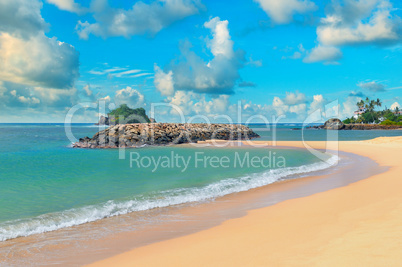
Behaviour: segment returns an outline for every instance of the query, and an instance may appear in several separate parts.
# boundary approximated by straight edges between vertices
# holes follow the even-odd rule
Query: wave
[[[265,172],[248,175],[238,178],[230,178],[221,180],[199,188],[181,188],[156,192],[153,196],[137,196],[131,200],[121,201],[111,200],[101,204],[72,209],[60,212],[44,214],[33,218],[16,220],[0,223],[0,241],[47,232],[95,221],[105,218],[129,213],[133,212],[165,207],[193,202],[198,202],[210,200],[233,193],[244,191],[267,185],[294,175],[300,176],[311,172],[323,170],[335,165],[338,161],[338,157],[332,154],[326,162],[321,162],[295,167],[290,167],[278,169],[273,169]]]

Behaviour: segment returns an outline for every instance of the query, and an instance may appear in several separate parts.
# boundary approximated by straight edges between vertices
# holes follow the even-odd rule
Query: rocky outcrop
[[[346,124],[344,128],[344,130],[391,130],[402,129],[402,126],[396,125],[390,125],[372,124]]]
[[[137,147],[145,145],[163,145],[189,143],[214,139],[221,140],[245,140],[260,137],[247,126],[241,125],[217,124],[190,124],[168,123],[136,123],[134,124],[117,124],[97,133],[91,138],[87,137],[79,139],[79,142],[74,143],[72,147],[81,148],[107,148],[130,147]]]
[[[325,122],[323,128],[329,130],[340,130],[344,129],[345,125],[341,120],[334,118],[335,119],[330,119]]]
[[[401,129],[402,127],[402,126],[396,125],[392,125],[370,124],[347,124],[341,123],[343,122],[338,119],[330,119],[323,124],[325,125],[307,127],[307,128],[314,129],[338,130],[390,130]]]
[[[95,125],[109,125],[109,118],[102,115],[101,115],[100,119],[98,123],[95,123]]]

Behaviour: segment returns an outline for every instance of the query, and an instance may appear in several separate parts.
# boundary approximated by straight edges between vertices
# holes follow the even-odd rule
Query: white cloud
[[[303,62],[308,63],[313,63],[323,61],[327,63],[330,63],[338,60],[342,58],[342,53],[339,48],[327,46],[318,45],[318,46],[312,49],[303,60]]]
[[[88,39],[89,35],[92,34],[105,38],[113,36],[123,36],[128,38],[133,35],[149,33],[150,34],[155,34],[161,30],[174,22],[198,13],[203,7],[201,3],[197,0],[155,0],[148,4],[141,1],[136,2],[130,10],[118,9],[108,6],[107,1],[94,1],[92,4],[92,9],[94,12],[95,23],[83,22],[79,21],[76,28],[80,38],[84,39]]]
[[[394,102],[391,106],[391,110],[395,110],[396,108],[400,109],[400,106],[398,102]]]
[[[290,23],[293,19],[294,14],[303,14],[314,11],[318,8],[312,1],[306,0],[254,0],[259,3],[261,7],[274,22],[278,24],[285,24]]]
[[[325,121],[325,118],[334,116],[343,118],[352,116],[356,108],[356,103],[362,98],[356,97],[348,97],[341,105],[337,104],[329,108],[326,106],[329,102],[323,95],[319,94],[312,97],[306,97],[303,93],[297,92],[287,92],[286,97],[281,97],[275,96],[270,104],[256,104],[251,101],[241,100],[241,111],[240,115],[243,122],[254,116],[259,116],[254,118],[253,121],[264,122],[260,116],[265,117],[269,121],[284,115],[280,120],[282,122],[286,121],[289,122],[303,121],[308,115],[317,110],[321,110],[322,117],[321,121]],[[222,95],[207,99],[207,95],[193,92],[192,91],[175,91],[175,94],[166,98],[165,102],[175,105],[180,108],[184,116],[188,117],[198,115],[206,116],[213,121],[215,115],[220,115],[229,116],[233,121],[237,121],[239,116],[237,103],[230,103],[230,95]],[[159,115],[168,114],[166,120],[174,120],[178,114],[176,110],[169,108],[162,111],[158,112]],[[219,116],[221,122],[227,120]]]
[[[326,102],[327,102],[323,95],[319,94],[320,95],[314,95],[313,97],[313,101],[311,103],[309,108],[309,112],[312,112],[318,109],[323,109]]]
[[[82,8],[77,2],[76,4],[74,0],[46,0],[48,3],[56,5],[60,10],[63,10],[72,12],[80,14],[86,11],[84,10],[86,9]]]
[[[172,93],[171,84],[175,90],[188,90],[200,93],[223,94],[228,94],[233,93],[233,88],[240,77],[239,70],[245,61],[243,51],[233,51],[233,43],[229,33],[227,21],[222,21],[217,17],[208,21],[204,25],[212,31],[213,38],[207,41],[208,45],[214,57],[209,62],[205,62],[202,58],[189,49],[191,45],[187,42],[181,47],[181,57],[175,61],[178,64],[172,65],[165,73],[156,66],[157,74],[155,77],[155,84],[161,92]],[[170,77],[174,78],[170,82]]]
[[[54,88],[71,88],[79,75],[79,54],[71,45],[59,41],[55,38],[48,38],[41,32],[26,39],[20,38],[4,32],[0,34],[0,80],[23,84],[33,86],[40,86]]]
[[[229,33],[228,26],[228,20],[221,21],[219,17],[215,17],[204,23],[204,27],[210,29],[213,36],[213,38],[208,40],[207,44],[211,51],[214,56],[216,57],[220,55],[224,56],[228,58],[232,58],[234,53],[233,48],[233,42]]]
[[[31,94],[39,98],[44,105],[44,107],[53,107],[62,109],[70,107],[78,101],[77,90],[74,88],[70,89],[48,88],[39,87],[35,87],[31,90]]]
[[[340,118],[344,118],[353,116],[354,112],[355,110],[356,112],[357,107],[356,103],[360,101],[362,99],[359,97],[354,96],[350,96],[345,99],[347,100],[342,103],[342,107],[340,109]]]
[[[8,32],[19,37],[26,37],[37,33],[46,30],[48,26],[42,17],[40,11],[42,7],[42,2],[35,0],[14,0],[10,1],[4,0],[0,0],[0,32]]]
[[[275,111],[277,116],[285,115],[287,116],[292,115],[288,113],[294,113],[299,118],[301,118],[306,115],[306,111],[307,107],[306,102],[306,98],[304,94],[303,93],[295,92],[296,93],[290,92],[286,92],[286,98],[274,97],[272,104],[272,107],[274,111]]]
[[[186,116],[203,115],[209,117],[226,114],[228,108],[230,104],[228,95],[222,95],[215,97],[213,97],[209,100],[207,100],[205,95],[198,94],[190,91],[183,91],[179,90],[181,91],[176,91],[174,95],[167,98],[166,101],[168,103],[174,105],[180,109],[182,113]],[[173,108],[169,112],[174,115],[178,115],[177,110]]]
[[[402,26],[400,18],[396,15],[392,15],[393,8],[391,3],[386,0],[376,0],[356,1],[348,0],[343,6],[336,2],[332,6],[333,11],[320,21],[323,23],[317,29],[318,41],[324,45],[331,46],[361,44],[378,44],[383,45],[395,43],[401,41],[401,32],[400,30]]]
[[[194,101],[191,99],[196,95],[192,92],[178,91],[176,91],[174,95],[170,97],[167,98],[167,102],[178,107],[184,115],[189,115],[194,111],[193,107]],[[176,109],[172,108],[171,110],[171,114],[178,114]]]
[[[286,96],[283,100],[284,103],[288,105],[295,105],[300,104],[306,102],[306,99],[305,94],[301,93],[300,93],[296,91],[295,93],[291,92],[286,92]]]
[[[111,104],[111,97],[110,96],[106,96],[102,98],[100,98],[99,97],[98,102],[101,101],[105,102],[107,107],[109,104],[110,102]]]
[[[372,81],[368,82],[361,82],[357,84],[360,88],[368,90],[372,92],[384,92],[385,90],[385,86],[383,84],[379,83],[376,81]]]
[[[57,113],[63,111],[77,101],[77,92],[74,86],[75,82],[79,75],[79,55],[75,48],[66,43],[58,41],[56,37],[50,38],[45,35],[48,25],[41,16],[42,1],[33,0],[20,0],[10,1],[0,0],[0,65],[1,105],[12,112],[18,107],[18,114],[25,112],[21,108],[31,109],[35,107],[35,112]]]
[[[167,73],[164,72],[155,64],[154,68],[155,72],[154,84],[158,91],[163,95],[168,96],[173,95],[174,91],[173,77],[173,73],[174,72],[170,71]]]
[[[40,100],[34,97],[30,97],[20,96],[19,95],[18,100],[21,102],[25,104],[39,104],[40,102]]]
[[[35,107],[39,111],[45,111],[49,112],[49,110],[64,110],[72,105],[78,101],[77,89],[69,89],[51,88],[35,87],[25,86],[25,85],[7,82],[4,82],[3,90],[4,88],[3,94],[0,94],[0,102],[4,105],[10,108],[29,107]]]
[[[114,98],[115,104],[118,106],[122,104],[126,104],[132,108],[142,106],[144,102],[144,95],[143,95],[138,91],[128,86],[126,88],[116,91]]]

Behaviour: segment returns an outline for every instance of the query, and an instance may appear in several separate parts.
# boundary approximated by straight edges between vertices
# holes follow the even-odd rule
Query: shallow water
[[[272,183],[293,174],[303,173],[328,168],[327,164],[306,151],[286,149],[240,148],[197,148],[189,146],[161,147],[148,147],[133,149],[127,149],[122,153],[116,149],[75,149],[71,148],[62,125],[34,125],[0,125],[0,132],[0,237],[0,241],[59,229],[98,220],[104,218],[139,211],[191,202],[204,201],[236,192],[244,191]],[[72,131],[76,137],[91,136],[99,129],[88,125],[74,125]],[[260,163],[250,162],[254,158],[262,160]]]

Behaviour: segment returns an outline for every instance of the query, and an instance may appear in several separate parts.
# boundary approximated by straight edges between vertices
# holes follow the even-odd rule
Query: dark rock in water
[[[345,128],[345,124],[340,120],[336,118],[335,118],[327,120],[324,124],[324,127],[322,128],[329,130],[340,130]]]
[[[95,123],[95,125],[109,125],[109,118],[102,115],[101,115],[100,119],[98,123]]]
[[[74,143],[72,147],[85,148],[107,148],[130,147],[138,147],[144,145],[162,145],[188,143],[194,143],[198,141],[202,141],[214,139],[219,140],[249,140],[260,136],[246,126],[242,125],[216,124],[191,124],[169,123],[135,123],[133,124],[117,124],[97,133],[91,138],[87,137],[79,139],[79,142]]]
[[[401,129],[402,127],[402,126],[398,125],[392,125],[370,124],[346,124],[342,123],[339,119],[330,119],[323,124],[325,125],[307,127],[307,129],[316,129],[337,130],[390,130]]]

